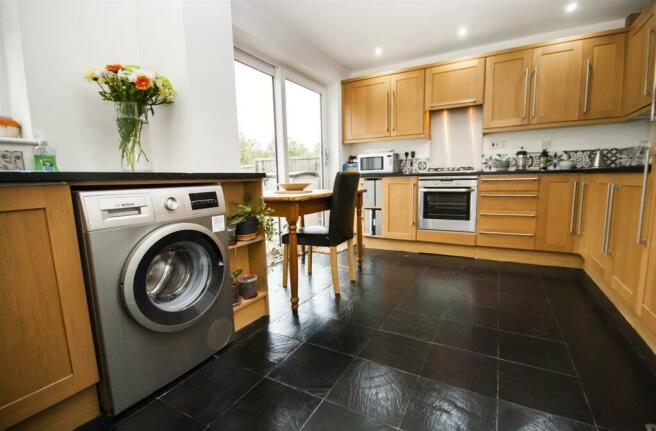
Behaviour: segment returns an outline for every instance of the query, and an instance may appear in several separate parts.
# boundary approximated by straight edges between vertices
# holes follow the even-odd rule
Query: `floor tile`
[[[496,427],[496,399],[444,384],[419,378],[417,394],[411,402],[403,419],[402,428],[406,430],[428,431],[435,430],[481,430],[494,431]]]
[[[360,431],[391,431],[394,429],[372,419],[345,409],[337,405],[324,401],[312,416],[303,428],[303,431],[333,431],[337,430]]]
[[[267,331],[259,331],[250,337],[242,344],[226,352],[221,357],[225,357],[236,362],[245,367],[260,373],[266,373],[280,363],[302,343],[299,340]]]
[[[358,356],[404,371],[414,374],[418,374],[421,370],[423,366],[430,347],[428,343],[393,334],[378,332],[369,342],[364,349]]]
[[[499,397],[504,400],[568,418],[584,422],[591,423],[590,413],[577,379],[573,377],[516,364],[500,361],[499,366]]]
[[[522,314],[509,312],[499,312],[499,329],[510,332],[531,336],[556,340],[563,340],[555,320],[552,318],[544,318]]]
[[[357,412],[394,427],[400,424],[406,407],[414,395],[416,388],[416,377],[370,361],[356,359],[349,366],[328,395],[328,399],[352,411]]]
[[[501,311],[506,311],[542,317],[547,317],[552,318],[553,316],[549,303],[544,299],[535,298],[501,294],[499,294],[499,304],[498,306]]]
[[[303,341],[312,336],[315,332],[319,330],[329,323],[331,319],[311,310],[304,306],[304,310],[297,313],[287,313],[282,317],[277,320],[270,322],[267,329],[269,332],[282,335]]]
[[[318,405],[320,400],[304,393],[290,388],[266,378],[254,388],[229,410],[212,424],[211,429],[216,431],[235,430],[299,430]]]
[[[536,275],[507,273],[502,271],[501,274],[499,284],[499,290],[501,294],[519,296],[542,299],[546,299],[546,295],[539,278]]]
[[[462,350],[442,346],[432,345],[421,376],[456,386],[489,396],[495,397],[497,393],[497,359]]]
[[[591,425],[570,420],[546,413],[499,400],[498,426],[498,431],[594,431],[595,428]]]
[[[222,357],[214,360],[175,386],[160,398],[166,405],[188,414],[202,424],[208,424],[223,413],[253,386],[262,379],[262,376],[241,366],[238,362]]]
[[[434,338],[435,342],[493,356],[497,356],[498,340],[498,334],[496,330],[484,327],[458,322],[445,320],[440,323],[439,328]]]
[[[159,401],[155,401],[118,424],[113,430],[120,431],[175,431],[183,429],[192,431],[195,430],[201,431],[204,427],[186,415],[171,408]]]
[[[427,297],[423,297],[415,295],[408,295],[397,305],[396,310],[418,314],[427,317],[435,319],[441,319],[449,308],[450,304],[449,299],[438,299]]]
[[[432,340],[438,325],[438,321],[421,315],[400,311],[395,311],[389,314],[381,327],[383,330],[419,339],[428,341]]]
[[[367,344],[374,332],[372,329],[337,320],[332,319],[323,326],[312,334],[307,340],[310,343],[348,354],[353,354],[359,351]]]
[[[569,353],[564,343],[502,332],[499,335],[499,354],[500,358],[566,374],[575,375]]]
[[[444,319],[467,323],[494,328],[498,328],[498,310],[493,308],[475,306],[455,303],[452,303],[450,307],[444,315]]]
[[[278,367],[268,377],[282,382],[293,387],[319,397],[324,397],[332,387],[351,361],[351,357],[319,347],[307,344],[303,344]]]
[[[359,301],[354,301],[347,307],[341,308],[337,314],[337,319],[354,324],[362,325],[373,328],[378,328],[385,320],[388,314],[388,312],[383,308],[376,305]]]

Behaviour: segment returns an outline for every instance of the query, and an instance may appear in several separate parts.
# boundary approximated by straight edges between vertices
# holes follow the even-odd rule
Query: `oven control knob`
[[[179,204],[179,203],[176,198],[172,197],[168,197],[165,201],[164,203],[164,207],[168,210],[172,211],[178,208]]]

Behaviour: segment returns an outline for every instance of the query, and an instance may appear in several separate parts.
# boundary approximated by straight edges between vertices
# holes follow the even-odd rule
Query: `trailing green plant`
[[[235,284],[238,282],[238,278],[243,272],[244,271],[240,268],[232,272],[231,275],[232,283]]]
[[[274,211],[265,202],[261,197],[256,208],[249,204],[244,202],[240,202],[236,204],[236,210],[231,213],[228,217],[227,223],[230,225],[237,225],[250,216],[256,216],[259,227],[265,236],[267,241],[271,241],[276,238],[278,231],[273,217]],[[270,250],[272,263],[278,262],[283,255],[278,247],[274,247]],[[268,272],[273,268],[269,265],[267,268]]]

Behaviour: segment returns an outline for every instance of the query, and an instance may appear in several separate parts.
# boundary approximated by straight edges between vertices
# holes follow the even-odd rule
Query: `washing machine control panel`
[[[100,191],[79,193],[80,206],[87,231],[113,228],[148,223],[179,220],[192,217],[206,215],[224,215],[226,210],[222,187],[215,186],[174,187],[149,189]]]

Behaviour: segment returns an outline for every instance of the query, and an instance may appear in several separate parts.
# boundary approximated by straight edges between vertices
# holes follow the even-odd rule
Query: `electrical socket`
[[[491,142],[490,145],[490,149],[494,149],[496,150],[505,148],[505,141],[500,141],[496,142]]]
[[[547,140],[542,140],[542,144],[541,142],[542,147],[540,148],[545,149],[551,149],[552,143],[553,142],[549,139],[545,139]]]

